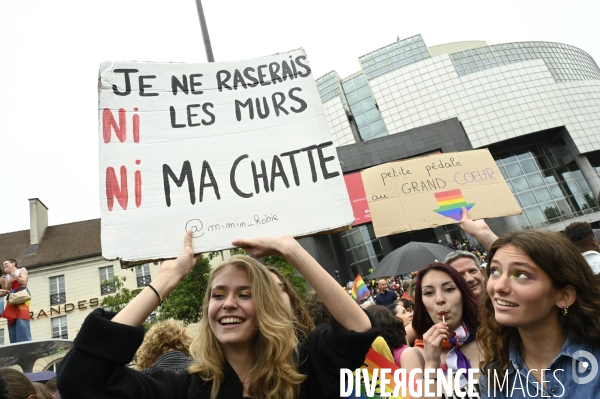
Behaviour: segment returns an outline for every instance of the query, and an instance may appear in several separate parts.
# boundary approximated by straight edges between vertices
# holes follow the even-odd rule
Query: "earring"
[[[562,305],[563,315],[566,316],[567,316],[568,312],[568,306],[564,305]]]

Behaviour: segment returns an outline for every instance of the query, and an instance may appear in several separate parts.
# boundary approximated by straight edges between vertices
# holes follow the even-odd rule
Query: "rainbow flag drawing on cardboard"
[[[468,203],[466,202],[460,189],[451,190],[442,192],[434,193],[436,199],[438,203],[439,208],[433,211],[439,214],[453,219],[459,222],[463,214],[461,208],[464,207],[469,211],[476,203]]]
[[[359,304],[370,295],[370,291],[365,284],[360,274],[355,278],[352,289],[352,298]]]

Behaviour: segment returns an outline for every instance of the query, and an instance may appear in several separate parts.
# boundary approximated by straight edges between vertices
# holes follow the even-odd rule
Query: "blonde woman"
[[[248,253],[257,258],[269,255],[283,255],[316,291],[332,314],[331,325],[318,326],[307,339],[299,342],[290,309],[284,302],[274,279],[262,264],[249,256],[237,256],[215,268],[210,275],[203,305],[199,333],[191,344],[190,353],[195,362],[184,377],[161,369],[146,375],[126,368],[143,336],[143,330],[138,327],[189,271],[194,264],[191,231],[185,235],[183,251],[176,260],[163,262],[156,279],[117,315],[99,309],[87,317],[74,343],[74,347],[61,363],[63,367],[58,379],[58,385],[63,398],[126,398],[130,397],[171,399],[262,398],[302,399],[307,398],[339,398],[340,368],[357,368],[361,366],[372,342],[378,334],[368,317],[349,296],[339,289],[336,281],[290,236],[275,238],[243,239],[233,241],[233,245],[245,248]]]

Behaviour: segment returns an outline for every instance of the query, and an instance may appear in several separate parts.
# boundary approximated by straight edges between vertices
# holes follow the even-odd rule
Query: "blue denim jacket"
[[[498,384],[494,391],[494,378],[493,371],[489,377],[489,390],[488,386],[488,376],[481,375],[479,382],[481,398],[512,398],[553,397],[585,399],[589,398],[600,397],[600,377],[598,368],[600,359],[600,342],[595,346],[585,343],[577,343],[569,335],[561,351],[544,373],[545,389],[530,372],[521,357],[518,343],[513,341],[510,346],[508,375],[508,379],[503,381],[502,375],[497,377],[503,387],[500,391]]]

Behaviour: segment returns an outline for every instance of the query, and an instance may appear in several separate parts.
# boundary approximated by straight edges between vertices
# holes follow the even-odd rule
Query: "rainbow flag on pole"
[[[460,189],[451,190],[442,192],[434,193],[436,199],[438,203],[439,208],[433,211],[439,214],[453,219],[460,222],[462,215],[462,206],[469,210],[476,204],[474,203],[467,203]]]
[[[359,304],[370,295],[370,291],[365,284],[360,274],[355,278],[352,289],[352,298]]]
[[[368,353],[364,363],[363,368],[358,370],[364,369],[368,370],[369,379],[371,380],[375,369],[382,369],[384,368],[391,369],[391,373],[392,377],[387,376],[390,380],[390,384],[386,385],[385,389],[391,399],[408,399],[412,398],[409,392],[408,385],[406,388],[406,396],[404,397],[400,396],[402,389],[399,389],[398,396],[393,396],[394,391],[396,388],[396,384],[393,378],[393,374],[399,368],[395,364],[391,362],[383,356],[371,348]],[[372,395],[368,393],[361,376],[361,382],[360,391],[356,396],[356,388],[355,386],[351,397],[365,399],[380,399],[381,389],[379,382],[377,380],[375,391]]]

